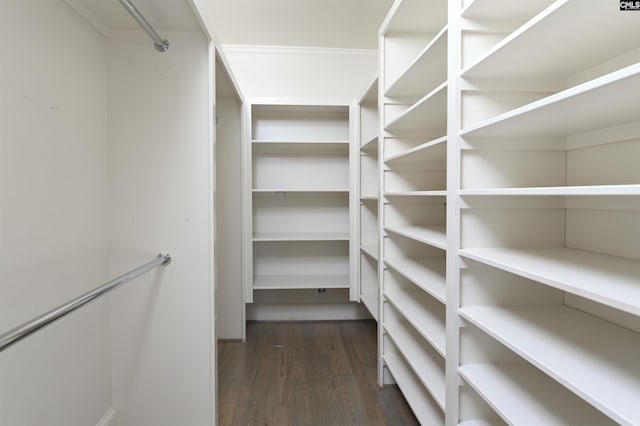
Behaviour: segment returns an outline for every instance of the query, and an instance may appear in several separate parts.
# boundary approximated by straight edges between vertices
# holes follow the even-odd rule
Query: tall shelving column
[[[246,302],[255,302],[255,292],[268,292],[288,290],[348,289],[346,300],[357,300],[357,284],[355,280],[355,220],[354,162],[351,142],[354,132],[351,125],[352,106],[348,104],[315,105],[277,100],[260,102],[253,100],[247,108],[250,140],[249,157],[244,159],[246,168],[245,227],[245,274]]]
[[[460,220],[459,281],[455,284],[459,292],[460,346],[458,371],[461,377],[458,417],[447,424],[577,424],[581,425],[640,424],[640,230],[640,99],[636,94],[640,92],[640,19],[637,14],[618,10],[618,2],[595,0],[473,0],[460,3],[456,15],[460,28],[461,66],[457,68],[460,106],[456,131],[450,131],[450,142],[457,145],[460,187],[456,189]]]
[[[446,224],[447,80],[447,0],[398,0],[393,5],[380,30],[381,71],[379,85],[381,136],[380,165],[382,198],[380,203],[382,260],[380,275],[382,294],[382,354],[384,383],[397,383],[420,422],[429,425],[444,424],[445,415],[446,303]]]
[[[359,101],[360,126],[359,139],[359,207],[360,211],[359,230],[360,299],[377,322],[379,319],[379,292],[378,265],[379,261],[378,212],[379,193],[378,162],[379,142],[378,87],[378,79],[376,78]]]

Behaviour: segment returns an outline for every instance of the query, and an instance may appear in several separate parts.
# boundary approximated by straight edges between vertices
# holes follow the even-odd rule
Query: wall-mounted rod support
[[[134,279],[148,271],[162,265],[167,267],[171,262],[171,256],[168,254],[158,254],[155,259],[114,279],[43,314],[0,335],[0,352],[55,321],[80,308],[88,303]]]
[[[131,2],[130,0],[119,0],[120,3],[145,31],[151,38],[153,40],[155,49],[161,52],[166,52],[169,47],[169,43],[167,39],[162,39],[152,26],[148,22]]]

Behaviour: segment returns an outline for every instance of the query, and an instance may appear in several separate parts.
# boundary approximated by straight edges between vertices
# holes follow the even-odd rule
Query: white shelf
[[[332,145],[330,146],[338,145],[340,146],[349,145],[350,141],[346,140],[303,140],[252,140],[252,142],[254,149],[257,145],[274,146],[272,145],[289,147],[297,145],[308,146],[312,147],[319,145]]]
[[[378,250],[376,245],[370,244],[362,244],[360,248],[362,253],[363,253],[375,260],[378,261]]]
[[[567,248],[545,249],[473,248],[460,250],[460,255],[492,266],[598,302],[635,315],[640,315],[640,261],[610,256]]]
[[[366,141],[361,145],[360,150],[364,152],[373,152],[377,151],[377,149],[378,135],[376,134]]]
[[[361,301],[365,306],[375,320],[379,322],[379,313],[378,294],[371,292],[364,292],[360,294]]]
[[[464,78],[498,78],[505,79],[528,78],[561,78],[575,74],[629,51],[631,47],[619,40],[639,39],[640,35],[640,26],[634,14],[619,11],[617,6],[601,0],[590,0],[570,1],[562,0],[553,4],[496,45],[474,64],[461,73]],[[565,34],[568,22],[571,26],[571,36]]]
[[[384,326],[387,333],[394,342],[398,350],[402,355],[413,371],[441,409],[445,411],[445,372],[437,363],[411,332],[406,329],[399,323],[390,323],[386,322]],[[439,353],[434,355],[440,357]]]
[[[379,200],[377,196],[361,196],[360,199],[363,202],[371,202]]]
[[[411,62],[405,71],[392,83],[386,89],[385,96],[390,97],[405,97],[428,92],[447,78],[446,56],[447,54],[447,29],[445,26],[418,55],[415,60]]]
[[[344,233],[262,233],[260,234],[254,234],[253,239],[254,242],[267,241],[310,241],[349,241],[349,235]]]
[[[498,18],[505,19],[512,19],[532,17],[556,0],[530,0],[524,1],[502,0],[474,0],[462,11],[461,15],[466,18],[479,18],[489,17],[494,19]]]
[[[401,258],[385,259],[385,264],[409,280],[439,301],[444,304],[446,300],[446,260],[444,256],[440,258]]]
[[[536,307],[494,307],[484,306],[466,307],[459,310],[460,315],[508,347],[620,424],[635,425],[640,423],[640,363],[637,358],[640,353],[640,335],[634,332],[598,318],[564,306],[559,305]]]
[[[428,197],[444,197],[448,194],[446,190],[429,190],[427,191],[402,191],[386,192],[383,194],[387,197],[423,197],[421,198]]]
[[[531,424],[550,426],[572,425],[593,426],[615,425],[615,423],[556,382],[529,365],[525,364],[503,364],[499,365],[485,364],[469,364],[458,367],[460,374],[508,424],[518,425]]]
[[[390,131],[424,131],[433,130],[446,132],[446,119],[447,85],[445,81],[414,104],[398,117],[391,121],[385,126],[385,130]]]
[[[462,130],[462,137],[488,138],[564,136],[622,124],[640,121],[640,97],[628,95],[634,93],[640,85],[640,64],[636,64],[607,75],[547,97]]]
[[[505,425],[505,423],[500,421],[494,420],[466,420],[468,421],[463,421],[458,424],[458,426],[501,426]]]
[[[406,290],[408,291],[389,290],[385,290],[384,296],[424,338],[443,358],[446,354],[446,340],[445,333],[444,318],[439,318],[435,313],[444,310],[441,304],[436,300],[431,298],[419,289]]]
[[[447,137],[445,136],[432,140],[428,141],[415,147],[400,153],[386,157],[384,162],[390,165],[417,164],[429,166],[437,165],[442,166],[442,170],[446,167],[447,141]]]
[[[421,425],[444,425],[443,413],[439,412],[438,407],[430,401],[430,396],[426,390],[418,380],[411,372],[408,367],[398,354],[388,353],[384,355],[384,361],[399,387],[417,419]]]
[[[635,196],[640,195],[640,185],[632,184],[627,185],[606,185],[584,186],[537,187],[515,188],[495,188],[464,190],[459,191],[461,196]]]
[[[423,0],[403,0],[394,2],[389,12],[382,23],[380,30],[380,34],[397,32],[435,32],[440,30],[447,22],[447,1],[433,1],[427,2]]]
[[[258,290],[285,289],[306,289],[329,288],[349,288],[349,275],[270,275],[268,276],[254,276],[253,289]]]
[[[446,250],[446,228],[445,224],[440,226],[384,226],[385,231],[397,234],[414,240],[426,244],[445,250]]]
[[[313,189],[307,188],[278,188],[280,189],[272,188],[258,188],[256,189],[252,189],[252,193],[285,193],[289,192],[304,193],[347,193],[350,191],[348,189],[340,188],[334,188],[336,189],[328,188],[317,188]]]

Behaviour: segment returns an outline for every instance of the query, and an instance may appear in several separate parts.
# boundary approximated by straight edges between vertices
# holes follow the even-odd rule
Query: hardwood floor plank
[[[218,414],[220,426],[343,426],[360,425],[365,426],[418,425],[416,419],[396,386],[379,388],[376,383],[377,331],[374,321],[337,321],[331,322],[278,323],[249,323],[247,329],[247,342],[221,342],[218,346],[218,371],[219,389]]]

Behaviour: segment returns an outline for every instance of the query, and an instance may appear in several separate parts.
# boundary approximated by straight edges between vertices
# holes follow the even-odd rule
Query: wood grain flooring
[[[219,426],[334,426],[351,425],[374,426],[410,426],[419,424],[396,386],[378,387],[376,383],[376,324],[372,321],[339,321],[335,322],[247,323],[247,342],[222,342],[218,344],[218,404]]]

